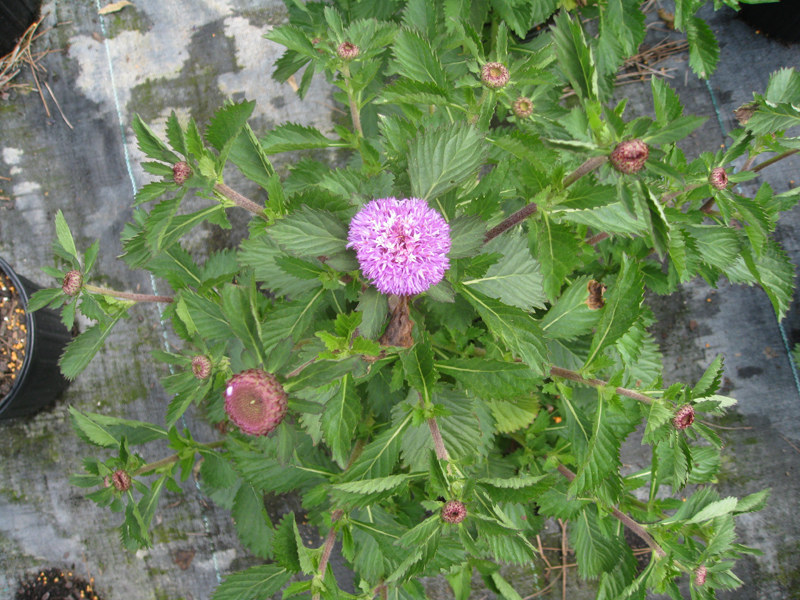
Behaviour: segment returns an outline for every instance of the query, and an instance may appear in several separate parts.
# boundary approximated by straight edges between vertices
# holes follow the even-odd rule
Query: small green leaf
[[[59,361],[62,374],[68,379],[73,380],[85,369],[100,349],[116,323],[124,316],[126,312],[121,312],[106,323],[97,323],[72,340],[67,346]]]
[[[255,101],[228,104],[217,111],[211,119],[210,123],[205,132],[205,139],[215,148],[220,151],[237,136],[244,126],[255,108]]]
[[[326,442],[331,449],[333,458],[343,470],[347,466],[352,446],[353,436],[356,427],[361,419],[361,402],[355,387],[355,383],[351,375],[345,375],[342,379],[338,389],[332,398],[326,403],[325,410],[322,416],[322,427]]]
[[[65,219],[61,210],[59,209],[56,214],[55,220],[57,239],[65,251],[79,263],[79,259],[73,237],[68,224]]]

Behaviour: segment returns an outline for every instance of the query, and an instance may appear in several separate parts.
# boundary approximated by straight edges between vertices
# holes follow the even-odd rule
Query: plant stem
[[[428,418],[428,423],[434,443],[435,451],[438,459],[449,461],[449,454],[446,448],[435,417]]]
[[[800,152],[798,149],[793,149],[770,159],[766,161],[751,169],[754,172],[758,172],[771,165],[790,156]]]
[[[350,111],[354,129],[358,132],[359,136],[362,138],[364,137],[360,118],[360,114],[355,95],[353,92],[351,84],[349,66],[346,62],[342,67],[342,74],[345,80],[346,93],[348,97]]]
[[[82,287],[87,291],[127,300],[138,302],[155,302],[170,303],[174,301],[172,297],[159,296],[140,294],[118,291],[86,284]]]
[[[579,383],[596,387],[606,387],[608,383],[598,379],[586,379],[582,377],[576,372],[556,366],[551,366],[550,373],[552,376],[567,379]],[[653,399],[636,391],[621,387],[618,387],[614,389],[617,394],[638,400],[648,405],[653,403]]]
[[[259,216],[266,218],[265,210],[253,201],[243,196],[223,183],[218,183],[212,189],[231,201],[236,205],[249,211]]]
[[[319,568],[319,572],[321,579],[324,579],[329,559],[336,539],[337,533],[336,529],[333,524],[341,518],[344,514],[342,510],[337,509],[332,512],[331,517],[332,525],[328,533],[325,541],[320,559]],[[320,600],[320,594],[318,593],[313,594],[313,600]]]
[[[593,246],[607,238],[610,237],[610,234],[606,232],[601,232],[597,234],[586,240],[586,243]]]
[[[614,507],[612,511],[613,516],[621,522],[643,540],[658,556],[662,558],[666,556],[665,552],[650,534],[646,530],[643,526],[631,518]],[[570,482],[574,480],[576,476],[573,472],[563,465],[559,464],[556,469]]]
[[[132,473],[131,474],[132,477],[143,475],[161,468],[168,465],[176,463],[180,460],[180,455],[176,454],[155,462],[144,465]],[[209,449],[218,448],[224,446],[225,442],[224,440],[218,441],[202,445]]]
[[[534,203],[530,203],[515,213],[509,216],[498,225],[487,232],[484,239],[484,244],[509,229],[515,226],[536,212],[538,206]],[[608,160],[608,156],[598,156],[589,159],[563,180],[562,187],[565,189],[584,176],[598,168]]]
[[[602,156],[592,157],[586,161],[573,172],[564,179],[562,185],[564,189],[570,186],[584,176],[600,167],[603,164],[609,160],[609,158],[606,154]]]

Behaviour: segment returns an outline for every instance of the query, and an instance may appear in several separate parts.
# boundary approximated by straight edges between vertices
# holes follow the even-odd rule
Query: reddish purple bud
[[[510,77],[508,69],[502,63],[496,62],[489,62],[482,67],[481,74],[481,80],[484,85],[492,89],[502,89],[509,81]]]
[[[76,296],[81,290],[83,282],[83,277],[81,272],[77,270],[70,270],[65,276],[62,283],[62,289],[63,293],[69,296]]]
[[[181,185],[184,183],[192,176],[193,172],[190,166],[184,161],[176,163],[173,167],[173,174],[174,180],[176,184]]]
[[[684,430],[691,426],[694,420],[695,416],[694,408],[690,405],[684,405],[676,411],[675,415],[672,422],[675,428],[680,430]]]
[[[643,141],[637,139],[620,142],[612,152],[610,156],[610,160],[615,169],[626,174],[632,174],[641,170],[649,156],[649,148]]]
[[[212,365],[210,360],[205,355],[198,355],[193,358],[191,364],[193,375],[199,380],[204,380],[208,378],[211,372]]]
[[[529,117],[533,114],[533,104],[528,98],[524,97],[520,97],[512,104],[512,109],[515,116],[521,119],[525,119]]]
[[[715,189],[719,190],[723,190],[727,188],[728,182],[728,177],[725,169],[721,167],[717,167],[712,170],[709,175],[709,182]]]
[[[130,489],[132,481],[131,477],[126,471],[122,469],[117,469],[113,474],[111,478],[111,482],[113,486],[117,491],[121,492],[125,492]]]
[[[694,572],[695,576],[695,580],[694,582],[696,586],[703,586],[706,580],[707,570],[705,566],[702,565],[696,568]]]
[[[467,510],[465,505],[461,501],[453,499],[447,502],[442,509],[441,514],[442,521],[452,524],[457,524],[462,522],[467,516]]]
[[[338,46],[337,51],[339,58],[345,61],[349,61],[353,60],[358,57],[360,51],[358,47],[350,42],[344,42]]]
[[[259,369],[250,369],[234,375],[227,383],[225,394],[225,410],[231,421],[235,424],[245,433],[256,436],[267,435],[281,423],[287,413],[287,395],[279,381],[271,374]]]

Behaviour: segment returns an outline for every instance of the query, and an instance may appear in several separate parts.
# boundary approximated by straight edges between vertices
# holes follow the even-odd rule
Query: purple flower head
[[[425,200],[413,198],[399,200],[393,197],[373,200],[365,205],[354,217],[350,224],[347,248],[355,248],[363,274],[370,279],[381,293],[409,296],[423,292],[441,281],[450,264],[447,255],[451,247],[449,226],[442,216],[428,206]]]

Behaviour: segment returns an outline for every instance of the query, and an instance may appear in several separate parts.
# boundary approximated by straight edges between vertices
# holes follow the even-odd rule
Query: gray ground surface
[[[332,119],[330,88],[319,78],[303,103],[286,87],[270,81],[269,72],[281,49],[260,37],[286,15],[278,0],[140,0],[120,13],[99,18],[96,2],[58,1],[46,3],[47,25],[61,24],[42,39],[42,47],[65,50],[45,57],[45,76],[74,130],[67,127],[49,96],[50,118],[36,93],[0,101],[0,177],[0,195],[11,199],[0,203],[0,254],[23,275],[42,284],[50,284],[38,265],[53,263],[50,248],[56,210],[61,209],[72,226],[79,248],[101,239],[99,269],[109,286],[147,292],[153,289],[147,274],[128,272],[119,260],[119,234],[130,213],[133,189],[147,181],[130,128],[133,113],[138,113],[158,132],[171,109],[204,123],[224,98],[258,100],[253,126],[258,131],[289,120],[330,130]],[[70,431],[66,406],[134,419],[162,419],[167,401],[148,351],[162,343],[163,333],[155,307],[140,307],[133,318],[117,328],[101,353],[54,407],[32,418],[0,423],[0,598],[12,597],[18,575],[49,566],[75,566],[77,573],[93,575],[106,599],[147,600],[207,599],[221,576],[254,562],[236,539],[229,513],[208,502],[190,479],[184,495],[164,494],[157,513],[153,549],[131,556],[122,549],[115,530],[120,516],[98,509],[67,483],[68,474],[79,470],[86,448]],[[737,570],[747,586],[724,597],[742,599],[787,599],[800,597],[800,518],[796,510],[799,488],[800,448],[800,396],[786,350],[800,340],[800,306],[797,301],[783,324],[785,342],[767,297],[760,289],[721,284],[717,290],[695,281],[670,298],[650,298],[660,323],[653,328],[664,353],[668,380],[694,382],[718,353],[725,355],[727,392],[738,400],[737,410],[720,424],[741,429],[720,430],[726,444],[721,493],[741,495],[771,486],[773,497],[765,511],[739,519],[741,542],[761,548],[765,556],[744,561]],[[734,128],[732,110],[764,89],[770,72],[785,65],[800,68],[800,51],[755,34],[727,11],[708,17],[722,45],[722,64],[708,86],[690,74],[684,80],[685,57],[675,57],[672,81],[690,113],[711,117],[685,148],[690,157],[724,143],[724,132]],[[779,193],[800,180],[800,160],[795,157],[772,167],[745,189],[750,194],[765,180]],[[800,261],[800,211],[795,209],[781,220],[777,235],[797,265]],[[235,240],[234,233],[206,228],[187,242],[197,255]],[[650,113],[649,86],[630,85],[620,89],[633,115]],[[508,573],[522,596],[534,593],[543,582],[539,565],[536,571]],[[636,470],[650,461],[634,437],[625,448],[624,461]],[[592,586],[570,576],[567,598],[593,598]],[[189,416],[188,424],[198,438],[209,441],[216,434]],[[433,598],[453,597],[440,580],[425,582]],[[178,551],[195,552],[190,565],[175,563]],[[550,526],[545,545],[561,544],[556,527]],[[232,179],[230,183],[258,200],[259,192]],[[166,450],[147,446],[146,459],[159,459]],[[561,598],[560,583],[542,598]],[[292,500],[272,506],[273,511],[285,511]]]

